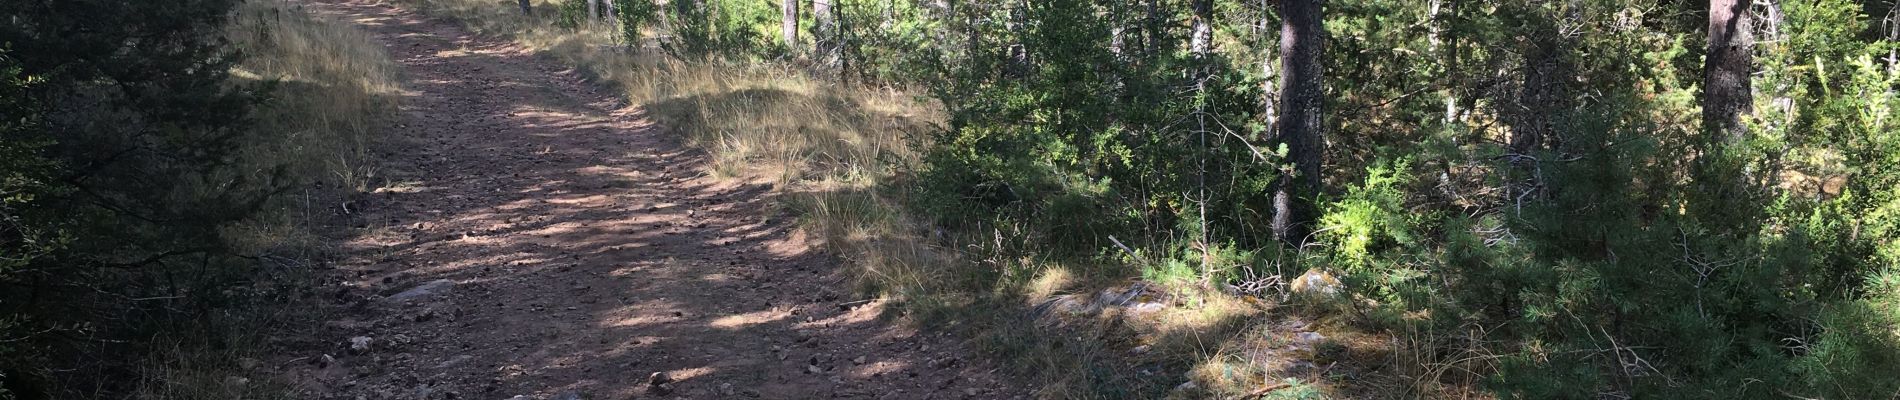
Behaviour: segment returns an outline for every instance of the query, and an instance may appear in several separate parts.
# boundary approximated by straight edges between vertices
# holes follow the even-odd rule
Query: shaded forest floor
[[[1026,394],[955,340],[880,319],[882,304],[851,297],[840,264],[797,231],[778,206],[768,184],[705,176],[706,158],[653,126],[642,112],[587,82],[579,74],[505,40],[475,36],[451,23],[433,20],[381,2],[324,0],[307,3],[316,12],[358,24],[375,35],[404,68],[406,87],[401,109],[381,157],[387,183],[346,205],[357,228],[335,273],[339,281],[333,303],[340,311],[280,362],[293,366],[288,376],[310,398],[613,398],[675,396],[694,398],[1014,398]]]

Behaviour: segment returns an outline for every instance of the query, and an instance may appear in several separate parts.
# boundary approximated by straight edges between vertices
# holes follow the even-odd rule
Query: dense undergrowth
[[[123,398],[190,399],[283,398],[289,393],[259,364],[270,351],[269,335],[308,327],[315,317],[307,303],[315,284],[311,266],[329,257],[321,235],[334,233],[337,207],[376,178],[372,148],[398,93],[394,64],[367,35],[344,23],[315,17],[290,2],[256,0],[241,4],[231,1],[6,1],[0,16],[11,21],[0,33],[0,68],[8,82],[0,131],[0,275],[0,398]]]

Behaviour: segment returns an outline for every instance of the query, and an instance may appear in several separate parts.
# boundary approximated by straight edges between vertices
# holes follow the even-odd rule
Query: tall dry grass
[[[255,111],[257,133],[243,151],[243,158],[256,164],[260,174],[271,166],[282,165],[291,179],[305,184],[282,198],[272,212],[243,227],[247,232],[231,236],[248,239],[240,248],[260,253],[275,247],[319,246],[320,241],[310,235],[323,217],[321,210],[337,207],[348,195],[370,190],[379,174],[373,152],[381,139],[380,132],[401,95],[399,67],[369,35],[346,22],[313,15],[295,3],[282,0],[252,0],[239,8],[225,32],[232,45],[246,57],[232,72],[237,79],[270,86],[270,98]]]
[[[296,4],[281,0],[250,0],[236,11],[224,32],[234,48],[246,57],[233,70],[234,84],[267,86],[270,96],[254,110],[255,125],[236,158],[256,175],[274,174],[298,183],[278,198],[262,214],[231,228],[224,234],[240,254],[258,255],[255,283],[229,289],[241,299],[207,320],[189,322],[200,332],[214,332],[213,337],[177,337],[160,332],[149,347],[133,397],[147,399],[256,399],[293,398],[292,389],[279,383],[261,364],[270,348],[264,335],[309,324],[317,307],[303,307],[291,293],[314,284],[314,277],[303,266],[330,257],[320,232],[334,228],[337,205],[372,187],[379,176],[374,152],[400,93],[399,67],[369,35],[346,22],[314,16]]]

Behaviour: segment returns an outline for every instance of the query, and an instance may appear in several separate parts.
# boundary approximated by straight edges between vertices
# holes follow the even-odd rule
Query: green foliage
[[[20,76],[19,64],[0,51],[0,284],[14,284],[13,271],[45,263],[45,258],[64,247],[66,222],[49,202],[66,192],[67,188],[54,180],[55,163],[39,155],[50,143],[38,130],[39,108],[26,96],[30,83]],[[33,347],[16,345],[31,332],[20,314],[0,314],[0,398],[10,398],[17,393],[7,388],[42,378],[41,371],[16,367],[44,362]]]
[[[246,151],[262,141],[250,121],[252,107],[267,97],[269,87],[232,80],[229,74],[238,57],[221,38],[237,0],[73,1],[0,0],[0,43],[10,48],[0,56],[0,392],[28,398],[73,396],[75,389],[99,396],[130,392],[142,347],[157,327],[173,321],[205,318],[231,294],[223,289],[247,264],[230,249],[232,226],[254,216],[291,183],[273,155]],[[162,303],[127,300],[170,295],[189,300]]]
[[[1475,354],[1452,367],[1483,375],[1483,388],[1515,398],[1633,398],[1891,397],[1900,383],[1880,376],[1900,365],[1900,147],[1892,37],[1880,37],[1867,14],[1883,4],[1837,0],[1754,2],[1752,13],[1781,19],[1758,25],[1749,136],[1730,143],[1702,129],[1700,103],[1708,12],[1705,3],[1657,0],[1324,2],[1325,167],[1319,231],[1298,249],[1271,240],[1271,184],[1290,170],[1273,144],[1280,22],[1270,2],[1214,0],[1215,49],[1204,55],[1186,49],[1192,2],[1115,0],[944,1],[836,1],[835,29],[806,39],[836,45],[836,54],[814,55],[814,73],[864,84],[922,88],[950,114],[943,128],[914,139],[924,159],[896,183],[911,208],[941,228],[1036,249],[1029,257],[1107,266],[1094,272],[1186,285],[1255,283],[1314,267],[1335,269],[1381,328],[1433,333],[1419,355]],[[670,30],[665,48],[679,56],[778,57],[778,10],[773,2],[668,1],[662,11],[620,6],[626,21],[651,15]],[[1031,267],[1001,262],[971,279],[1022,280]],[[630,39],[642,25],[624,22]]]
[[[588,22],[587,6],[588,0],[565,0],[558,4],[555,24],[558,26],[571,29],[580,27]]]
[[[1401,301],[1400,291],[1416,288],[1415,280],[1424,276],[1424,265],[1432,250],[1422,245],[1425,225],[1440,218],[1434,213],[1420,213],[1408,208],[1409,195],[1415,188],[1416,175],[1410,158],[1402,157],[1395,161],[1379,161],[1368,167],[1362,184],[1348,187],[1338,200],[1328,203],[1320,220],[1321,231],[1315,232],[1320,243],[1325,243],[1333,267],[1345,273],[1347,284],[1384,301]]]
[[[663,48],[676,56],[691,57],[703,57],[711,55],[744,56],[765,55],[781,46],[776,46],[779,16],[778,4],[771,2],[748,2],[705,0],[685,0],[666,3],[662,12],[666,24],[672,28],[673,40],[663,43]]]
[[[1255,69],[1233,61],[1272,53],[1278,39],[1261,27],[1273,13],[1244,2],[1216,2],[1228,40],[1209,58],[1182,52],[1180,26],[1152,28],[1136,3],[1070,0],[1037,2],[1021,9],[980,2],[956,5],[933,28],[968,34],[946,37],[923,63],[941,72],[924,80],[952,113],[950,126],[928,142],[913,204],[941,225],[959,229],[1020,225],[1054,253],[1086,258],[1123,253],[1104,242],[1112,235],[1161,259],[1108,257],[1142,264],[1143,279],[1174,282],[1241,281],[1255,277],[1235,272],[1310,259],[1344,272],[1348,286],[1381,307],[1368,312],[1388,325],[1453,332],[1483,325],[1496,344],[1434,343],[1501,353],[1486,386],[1508,397],[1758,397],[1776,393],[1857,398],[1891,394],[1891,383],[1865,375],[1895,369],[1894,268],[1899,153],[1893,131],[1894,67],[1877,58],[1893,45],[1868,39],[1859,3],[1829,0],[1782,2],[1784,38],[1761,41],[1753,135],[1737,144],[1712,141],[1697,121],[1704,15],[1691,5],[1644,1],[1450,3],[1435,16],[1425,2],[1376,1],[1327,4],[1328,187],[1315,256],[1264,259],[1223,249],[1279,250],[1264,231],[1267,184],[1281,171],[1278,151],[1251,146],[1268,133],[1255,112],[1274,97],[1258,90],[1277,65]],[[1542,142],[1521,155],[1504,139],[1520,131],[1540,132]],[[1184,21],[1186,8],[1160,7],[1158,21]]]
[[[640,0],[614,0],[616,5],[615,9],[620,25],[622,38],[628,43],[636,45],[640,44],[643,37],[642,29],[648,25],[657,22],[657,8],[653,2]]]

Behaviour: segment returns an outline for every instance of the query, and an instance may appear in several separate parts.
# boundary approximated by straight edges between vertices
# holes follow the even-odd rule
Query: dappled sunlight
[[[389,368],[338,390],[358,394],[375,390],[414,391],[416,386],[384,376],[438,376],[430,390],[458,390],[462,395],[551,397],[562,392],[584,393],[584,398],[674,395],[705,399],[744,389],[782,398],[820,398],[889,386],[917,394],[944,391],[946,383],[988,373],[967,362],[928,365],[960,350],[946,339],[888,325],[881,302],[867,302],[832,287],[848,275],[779,206],[781,182],[714,177],[705,172],[725,157],[696,149],[669,120],[653,121],[681,102],[633,107],[585,82],[585,72],[543,66],[530,33],[526,46],[476,39],[378,3],[336,0],[332,13],[386,15],[370,25],[411,70],[399,133],[402,151],[391,153],[389,183],[360,202],[362,219],[374,227],[352,241],[346,284],[361,291],[358,304],[381,315],[373,330],[346,323],[325,335],[390,341],[388,350],[334,355],[348,367]],[[791,170],[813,165],[871,164],[875,146],[896,146],[897,140],[867,135],[826,122],[820,127],[789,123],[768,125],[774,138],[748,153],[755,164]],[[682,96],[707,88],[771,87],[723,92],[732,107],[758,107],[737,117],[767,112],[797,112],[836,118],[832,100],[796,100],[807,108],[783,108],[781,93],[802,97],[826,96],[814,84],[734,85],[684,81]],[[385,364],[398,355],[433,360],[421,365]],[[440,294],[407,292],[443,280]],[[799,139],[797,131],[824,131],[821,138]],[[662,387],[651,379],[657,372],[671,380]]]
[[[710,326],[723,329],[737,329],[760,324],[771,323],[791,317],[792,313],[788,310],[765,310],[735,315],[731,315],[718,318],[710,322]]]

